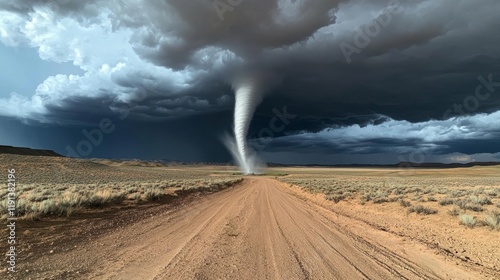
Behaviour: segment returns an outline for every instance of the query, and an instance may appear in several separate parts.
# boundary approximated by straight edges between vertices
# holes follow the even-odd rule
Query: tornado
[[[248,144],[247,137],[250,124],[256,109],[262,100],[263,91],[258,77],[246,77],[233,82],[233,88],[235,92],[234,126],[234,139],[226,135],[224,142],[239,166],[242,173],[247,174],[257,174],[262,172],[263,164],[258,158],[255,152]]]

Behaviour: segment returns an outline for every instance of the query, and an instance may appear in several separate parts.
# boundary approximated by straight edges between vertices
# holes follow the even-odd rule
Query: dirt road
[[[87,279],[477,279],[481,276],[456,265],[418,244],[403,240],[386,232],[367,227],[360,223],[336,215],[316,204],[302,198],[273,179],[256,177],[246,179],[243,184],[232,189],[198,199],[184,206],[161,212],[125,227],[121,227],[104,236],[94,239],[84,247],[79,246],[68,252],[48,254],[33,263],[34,268],[50,263],[61,270],[56,278],[78,278],[77,267],[73,270],[70,266],[86,262],[92,265],[80,277]]]

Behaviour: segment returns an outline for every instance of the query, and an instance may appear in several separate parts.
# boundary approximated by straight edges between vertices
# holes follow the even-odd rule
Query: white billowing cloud
[[[308,143],[301,147],[306,150],[322,144],[328,152],[328,146],[347,150],[354,153],[365,153],[375,147],[381,151],[403,153],[419,150],[434,150],[445,148],[448,141],[494,139],[500,137],[500,111],[489,114],[479,114],[471,116],[463,116],[445,120],[433,120],[425,122],[414,123],[390,119],[380,124],[369,124],[365,126],[354,125],[350,126],[326,129],[316,133],[308,132],[285,136],[273,140],[277,142],[286,142],[299,144]],[[389,144],[385,147],[377,141],[382,139]],[[266,143],[262,140],[254,139],[254,143]],[[378,142],[373,147],[369,146],[372,141]]]
[[[93,85],[100,83],[101,88],[105,88],[113,86],[111,82],[101,76],[86,74],[82,76],[72,75],[62,75],[50,76],[41,84],[37,88],[34,95],[30,98],[14,93],[11,94],[10,98],[4,99],[0,99],[0,111],[4,116],[21,118],[22,119],[28,119],[37,118],[37,121],[44,123],[51,121],[46,116],[49,112],[47,106],[63,107],[62,102],[68,97],[94,97],[99,96],[99,92],[94,89]]]
[[[133,31],[126,29],[113,30],[111,15],[109,10],[105,10],[93,22],[84,24],[70,17],[60,17],[48,8],[49,7],[36,7],[34,11],[27,16],[23,17],[17,14],[1,11],[0,26],[0,34],[2,43],[11,46],[22,44],[37,48],[41,59],[57,62],[71,62],[86,72],[82,76],[70,75],[58,75],[49,77],[39,85],[30,99],[14,93],[8,98],[0,99],[0,115],[22,119],[32,119],[42,122],[52,122],[51,118],[43,116],[50,113],[47,107],[64,107],[64,100],[70,100],[76,97],[95,98],[108,98],[123,102],[129,102],[137,98],[138,93],[142,91],[175,93],[184,90],[192,84],[196,74],[196,70],[174,71],[168,68],[158,66],[143,60],[137,55],[129,42]]]
[[[422,123],[413,123],[406,121],[389,120],[381,124],[371,124],[362,127],[357,125],[335,129],[324,130],[318,133],[318,137],[324,138],[328,138],[332,136],[357,140],[380,138],[385,138],[400,139],[404,138],[411,139],[418,139],[424,142],[437,142],[446,141],[452,139],[475,139],[490,136],[489,133],[500,131],[500,123],[492,121],[496,117],[500,117],[500,111],[489,115],[482,114],[469,117],[462,117],[446,120],[434,120]]]
[[[0,11],[0,42],[8,46],[16,46],[22,43],[27,42],[23,35],[21,28],[24,23],[24,19],[20,15],[6,11]]]
[[[44,106],[43,99],[39,96],[34,96],[30,99],[26,98],[26,97],[16,93],[11,93],[9,98],[4,100],[0,99],[0,111],[3,116],[19,118],[23,119],[30,119],[36,116],[44,115],[47,111]]]
[[[383,125],[379,131],[381,136],[385,133],[390,137],[395,138],[399,137],[412,138],[420,139],[425,142],[442,142],[454,139],[473,139],[492,138],[493,134],[498,134],[500,131],[500,122],[497,121],[500,116],[500,111],[489,114],[480,114],[472,116],[467,116],[454,118],[442,121],[431,121],[423,123],[417,123],[415,124],[400,122],[393,129],[387,125]]]
[[[114,64],[121,62],[124,59],[134,59],[134,53],[131,47],[127,43],[130,36],[130,32],[126,30],[120,30],[116,32],[112,32],[112,27],[110,21],[106,18],[107,14],[101,14],[99,22],[88,25],[84,25],[71,18],[58,18],[51,10],[41,8],[34,12],[24,26],[23,32],[32,47],[38,48],[39,55],[42,59],[58,62],[63,62],[72,61],[74,65],[79,67],[86,71],[91,71],[99,68],[103,63]]]

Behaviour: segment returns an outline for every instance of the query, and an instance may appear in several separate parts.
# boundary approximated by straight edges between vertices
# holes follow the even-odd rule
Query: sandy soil
[[[489,279],[494,279],[494,275],[484,275],[470,267],[458,265],[445,256],[439,255],[421,244],[369,226],[364,223],[338,215],[315,203],[273,179],[258,177],[248,178],[239,186],[214,194],[188,199],[177,205],[159,205],[152,207],[125,209],[108,215],[100,213],[98,218],[73,218],[71,223],[38,224],[26,225],[23,230],[23,241],[31,247],[19,253],[27,256],[19,261],[17,278],[22,279]]]
[[[359,221],[370,227],[386,231],[398,236],[416,241],[431,249],[438,254],[449,256],[456,264],[471,266],[487,275],[495,275],[490,279],[500,279],[500,245],[499,241],[500,233],[496,230],[492,230],[488,227],[482,227],[470,228],[459,224],[458,220],[452,218],[444,211],[434,215],[426,215],[408,214],[403,207],[395,203],[381,204],[367,204],[363,205],[350,201],[343,201],[336,203],[325,200],[322,195],[306,193],[294,186],[292,190],[302,197],[307,197],[308,201],[316,203],[346,219]]]

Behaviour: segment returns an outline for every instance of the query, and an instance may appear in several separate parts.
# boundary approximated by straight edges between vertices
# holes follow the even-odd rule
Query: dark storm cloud
[[[261,129],[268,127],[274,108],[282,109],[285,105],[297,117],[287,125],[285,130],[274,133],[275,140],[266,149],[327,150],[337,152],[377,153],[395,148],[400,150],[425,149],[433,143],[443,151],[468,150],[453,140],[454,135],[461,141],[480,140],[491,144],[497,137],[498,121],[491,117],[481,118],[491,124],[493,133],[479,133],[485,128],[481,122],[459,123],[453,121],[453,117],[472,118],[482,113],[493,114],[500,110],[500,37],[493,34],[500,29],[500,2],[493,0],[478,2],[445,0],[437,1],[374,1],[362,0],[340,1],[271,1],[267,0],[234,2],[218,1],[12,1],[2,1],[1,40],[8,45],[23,44],[38,48],[41,58],[58,62],[71,61],[86,72],[81,76],[53,77],[46,80],[29,99],[18,96],[0,100],[1,114],[14,118],[51,123],[92,123],[103,117],[117,117],[124,107],[128,108],[130,120],[159,121],[196,117],[201,119],[232,110],[234,100],[230,83],[236,75],[264,72],[279,76],[281,82],[274,84],[258,109],[249,135],[256,139]],[[352,127],[383,129],[384,124],[398,122],[398,130],[390,137],[379,134],[354,137],[347,133],[348,139],[332,144],[335,133]],[[453,135],[445,139],[407,136],[403,132],[423,130],[419,126],[437,127],[443,130],[448,125],[455,125],[477,133]],[[22,113],[9,108],[24,107]],[[442,131],[430,130],[439,135]],[[227,6],[217,6],[221,2]]]
[[[493,154],[497,153],[499,149],[499,145],[498,140],[500,137],[500,133],[497,133],[493,139],[484,139],[472,141],[463,139],[452,141],[447,142],[447,147],[438,152],[444,154],[449,153],[458,152],[466,154],[485,153],[489,153]]]
[[[282,85],[274,89],[276,95],[288,103],[298,103],[304,111],[299,113],[304,119],[331,118],[343,118],[352,114],[382,114],[398,119],[420,121],[430,118],[441,118],[447,107],[473,93],[479,75],[499,74],[499,49],[490,46],[498,46],[498,38],[489,34],[490,28],[500,27],[500,21],[493,16],[495,9],[476,6],[466,1],[454,1],[453,9],[449,9],[451,1],[346,1],[337,6],[336,1],[246,1],[223,12],[222,20],[213,1],[144,1],[142,5],[132,1],[96,1],[83,4],[72,1],[13,1],[3,5],[13,10],[32,11],[57,3],[61,8],[54,13],[54,21],[66,17],[84,17],[105,26],[104,19],[94,13],[97,8],[112,11],[107,15],[112,30],[128,30],[130,46],[140,58],[168,69],[179,70],[185,78],[183,90],[166,84],[152,93],[160,97],[178,93],[196,95],[203,93],[218,97],[231,94],[229,87],[220,86],[221,82],[227,82],[234,71],[245,71],[245,67],[278,73],[285,78]],[[137,68],[110,79],[118,88],[95,89],[107,94],[115,94],[118,90],[130,95],[129,89],[141,90],[144,79],[152,70]],[[356,39],[374,24],[380,29],[376,36],[368,37],[369,43],[352,56],[352,62],[348,63],[339,45],[346,43],[355,46]],[[498,95],[484,102],[473,113],[495,110],[499,100]],[[386,26],[380,25],[376,19],[389,16]],[[162,77],[152,76],[153,82],[160,83]],[[475,22],[473,27],[468,26],[467,22]],[[470,37],[478,39],[472,44]],[[492,6],[499,6],[493,0]]]
[[[454,118],[444,121],[435,120],[426,122],[414,123],[389,119],[381,123],[373,123],[365,125],[352,125],[326,129],[315,133],[305,132],[272,138],[263,139],[259,138],[250,141],[254,146],[266,151],[274,153],[290,150],[301,153],[318,154],[326,153],[375,154],[403,154],[416,153],[428,155],[442,155],[454,153],[475,154],[486,153],[493,154],[498,152],[498,140],[500,136],[500,125],[497,120],[500,116],[500,111],[492,114],[480,114],[469,117]]]
[[[175,68],[183,68],[198,64],[200,60],[195,56],[201,52],[210,52],[210,49],[217,48],[221,50],[228,50],[244,60],[257,58],[263,50],[287,47],[295,43],[306,40],[319,29],[330,24],[334,21],[334,16],[327,13],[337,6],[337,1],[241,1],[239,5],[224,12],[218,12],[217,1],[191,1],[174,0],[170,1],[149,1],[150,5],[146,5],[144,10],[148,16],[150,25],[146,29],[149,35],[135,46],[138,53],[160,65]],[[152,41],[152,33],[157,34]]]

